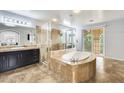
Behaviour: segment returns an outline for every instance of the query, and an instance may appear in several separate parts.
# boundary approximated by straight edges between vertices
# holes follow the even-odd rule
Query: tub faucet
[[[78,62],[78,58],[76,58],[72,57],[71,61],[74,63],[77,63]]]

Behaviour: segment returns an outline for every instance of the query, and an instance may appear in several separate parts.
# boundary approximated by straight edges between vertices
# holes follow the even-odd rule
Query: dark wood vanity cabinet
[[[7,71],[20,67],[26,66],[32,64],[40,62],[39,61],[39,57],[40,53],[39,55],[39,49],[32,49],[30,50],[24,50],[18,51],[4,52],[0,53],[0,72],[4,72]]]

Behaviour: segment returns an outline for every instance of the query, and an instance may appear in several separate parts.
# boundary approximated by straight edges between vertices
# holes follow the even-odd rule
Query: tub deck
[[[51,59],[49,63],[49,68],[55,75],[57,79],[63,82],[84,82],[90,79],[95,76],[96,70],[96,59],[95,55],[93,55],[86,59],[75,63],[71,62],[68,62],[62,59],[62,55],[65,54],[65,51],[63,50],[59,50],[57,51],[52,51],[50,59]],[[66,53],[68,53],[72,51],[75,51],[73,50],[68,50],[70,51],[66,51]]]

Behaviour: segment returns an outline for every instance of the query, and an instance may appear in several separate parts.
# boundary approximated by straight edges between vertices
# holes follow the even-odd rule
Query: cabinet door
[[[2,70],[3,72],[5,68],[6,69],[8,65],[7,61],[4,55],[2,54],[0,54],[0,73]]]
[[[32,60],[34,63],[39,62],[39,57],[40,53],[39,55],[39,49],[35,49],[33,50],[32,51],[32,56],[33,54]]]
[[[8,60],[9,64],[9,68],[18,67],[18,63],[19,65],[18,60],[18,52],[11,52],[6,55],[6,56]]]
[[[17,56],[17,64],[18,66],[22,66],[23,64],[23,59],[24,61],[23,57],[23,53],[20,51],[18,51]]]
[[[8,53],[0,53],[0,72],[6,71],[10,69],[10,65],[9,60]]]
[[[23,52],[25,54],[23,54],[25,57],[25,64],[31,64],[33,60],[33,57],[32,50],[28,50]]]

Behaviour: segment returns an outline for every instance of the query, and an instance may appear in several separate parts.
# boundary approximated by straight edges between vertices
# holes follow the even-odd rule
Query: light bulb
[[[72,10],[74,11],[72,12],[77,14],[81,12],[81,10]]]
[[[55,18],[52,19],[53,22],[57,22],[58,20]]]

